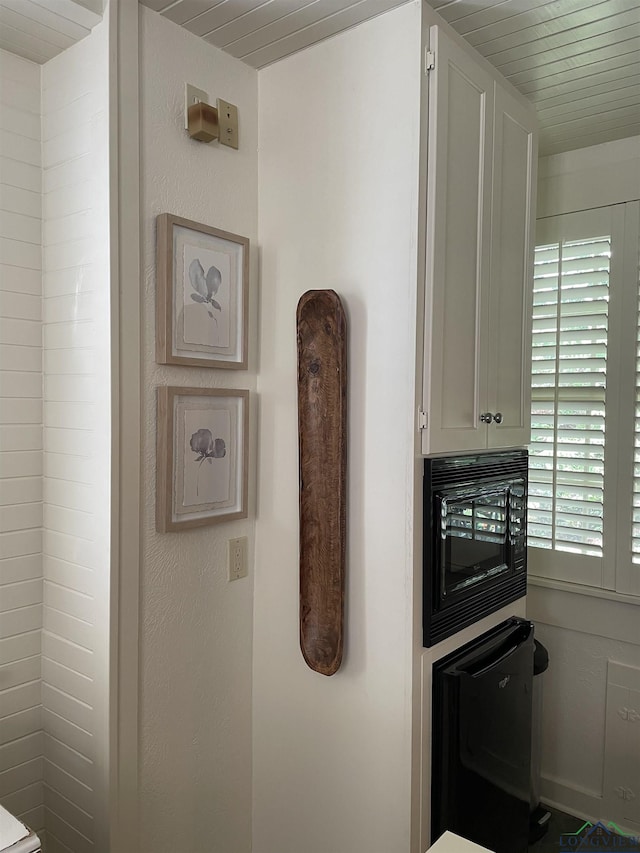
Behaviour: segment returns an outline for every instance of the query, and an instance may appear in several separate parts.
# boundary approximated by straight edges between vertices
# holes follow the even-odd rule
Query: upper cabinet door
[[[533,277],[533,253],[537,147],[535,119],[513,96],[496,83],[495,94],[491,263],[488,349],[489,353],[488,410],[498,415],[488,430],[488,447],[526,445],[530,439],[531,361],[531,316]]]
[[[487,354],[483,343],[487,337],[489,278],[492,151],[494,82],[487,72],[437,27],[431,27],[430,48],[435,54],[435,68],[430,72],[427,196],[426,330],[424,372],[424,404],[428,419],[428,429],[423,432],[423,453],[459,450],[472,450],[487,447],[487,427],[480,419],[487,396]]]

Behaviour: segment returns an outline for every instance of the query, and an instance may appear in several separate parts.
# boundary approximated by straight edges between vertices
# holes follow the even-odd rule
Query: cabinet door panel
[[[512,96],[496,84],[495,102],[491,265],[489,345],[489,384],[488,405],[489,411],[502,413],[502,424],[492,424],[488,431],[488,445],[492,447],[525,445],[530,439],[531,306],[533,279],[533,223],[536,153],[533,119]]]
[[[493,79],[464,52],[436,27],[431,27],[431,48],[435,49],[436,68],[431,72],[429,94],[429,134],[428,173],[426,326],[432,336],[425,348],[425,407],[429,414],[428,452],[482,448],[486,446],[486,426],[479,421],[480,407],[486,399],[486,354],[481,342],[486,339],[490,219],[491,155],[491,129],[493,110]]]

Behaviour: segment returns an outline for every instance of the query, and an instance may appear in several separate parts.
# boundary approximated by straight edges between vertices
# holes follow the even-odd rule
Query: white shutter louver
[[[533,321],[532,414],[529,473],[528,542],[530,546],[601,557],[603,552],[603,504],[608,313],[611,237],[568,241],[540,246],[535,249]],[[637,546],[640,563],[640,479],[638,475]],[[640,447],[636,452],[637,468],[640,473]]]

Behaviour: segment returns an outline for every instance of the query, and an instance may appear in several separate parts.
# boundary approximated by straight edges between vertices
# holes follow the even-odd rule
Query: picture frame
[[[248,307],[250,242],[248,238],[164,212],[157,217],[157,291],[156,314],[156,359],[157,363],[229,369],[246,369],[248,354]]]
[[[173,532],[247,517],[248,465],[249,391],[236,389],[159,386],[157,390],[157,453],[156,528],[159,533]]]

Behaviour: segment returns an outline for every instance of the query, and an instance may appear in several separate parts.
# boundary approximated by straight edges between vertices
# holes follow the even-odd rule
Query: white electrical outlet
[[[229,581],[236,580],[247,576],[248,572],[247,557],[247,536],[228,540],[228,567]]]

